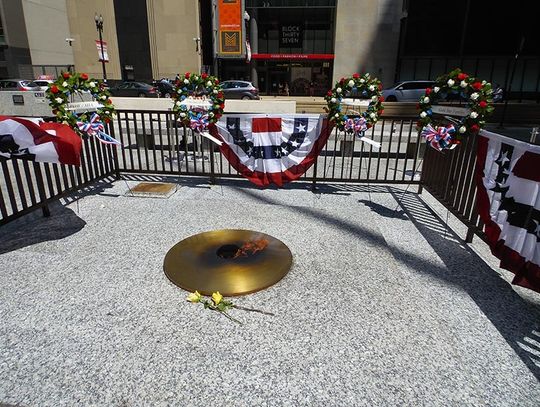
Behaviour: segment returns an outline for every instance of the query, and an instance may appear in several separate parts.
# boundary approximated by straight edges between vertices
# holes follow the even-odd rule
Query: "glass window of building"
[[[323,95],[331,87],[334,53],[334,40],[336,5],[337,0],[246,0],[245,5],[250,18],[246,28],[251,45],[252,59],[251,64],[245,64],[245,61],[221,60],[220,73],[224,80],[231,79],[247,79],[252,81],[262,94],[273,95]]]

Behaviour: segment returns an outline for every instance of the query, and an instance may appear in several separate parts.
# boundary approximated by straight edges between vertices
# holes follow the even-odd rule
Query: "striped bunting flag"
[[[225,141],[220,147],[221,151],[236,170],[255,184],[264,187],[274,184],[279,186],[297,179],[305,173],[315,161],[326,142],[332,129],[324,115],[292,114],[288,115],[243,114],[229,114],[222,117],[216,127],[211,126],[210,131]]]
[[[485,231],[493,254],[501,260],[501,267],[512,271],[515,275],[513,283],[540,292],[540,147],[482,130],[478,140],[476,175],[477,189],[478,187],[477,204],[479,214],[485,225]]]

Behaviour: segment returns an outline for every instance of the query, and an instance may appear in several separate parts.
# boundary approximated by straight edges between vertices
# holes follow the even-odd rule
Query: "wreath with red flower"
[[[72,128],[81,136],[85,133],[82,129],[81,123],[86,124],[99,120],[108,123],[113,119],[115,109],[110,98],[110,94],[101,81],[96,80],[88,77],[87,73],[78,73],[62,72],[56,81],[50,84],[45,93],[53,113],[59,122],[67,124]],[[89,92],[92,96],[100,105],[95,112],[85,112],[77,114],[66,107],[76,94],[82,95],[85,92]],[[97,119],[94,114],[97,114]]]
[[[174,91],[172,95],[174,102],[173,111],[177,113],[182,123],[189,127],[193,127],[194,120],[198,119],[201,124],[198,128],[199,130],[211,123],[216,123],[223,114],[224,104],[224,95],[218,78],[209,75],[205,73],[197,74],[187,72],[175,82]],[[198,111],[191,110],[189,105],[184,102],[187,98],[192,96],[199,97],[205,97],[208,102],[208,107],[204,109],[204,114]]]
[[[442,134],[444,128],[451,129],[455,136],[450,136],[445,140],[439,144],[437,149],[451,148],[460,143],[461,138],[467,136],[476,134],[484,127],[486,118],[493,112],[493,90],[491,84],[485,81],[481,81],[463,72],[457,68],[449,73],[438,78],[432,88],[427,88],[424,96],[421,97],[418,106],[420,113],[420,118],[416,126],[423,134],[435,131]],[[466,100],[469,111],[467,115],[460,119],[455,126],[449,126],[445,127],[432,125],[433,121],[434,123],[432,105],[439,101],[449,100],[448,99]],[[438,145],[432,143],[435,148]]]
[[[380,81],[376,78],[371,78],[369,72],[362,75],[355,73],[352,77],[342,78],[337,82],[332,90],[329,90],[325,98],[327,105],[328,116],[330,121],[335,123],[336,127],[343,131],[358,133],[362,132],[374,125],[383,111],[383,104],[384,98],[381,93],[382,85]],[[344,97],[354,97],[369,98],[370,102],[365,112],[363,112],[360,118],[353,119],[342,113],[341,103]]]

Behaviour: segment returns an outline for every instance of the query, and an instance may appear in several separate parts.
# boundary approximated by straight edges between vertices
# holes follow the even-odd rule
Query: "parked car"
[[[424,95],[426,88],[433,86],[434,82],[432,81],[403,81],[405,82],[400,82],[389,88],[382,91],[385,101],[392,102],[418,102],[419,98]]]
[[[493,84],[493,95],[492,93],[494,103],[500,103],[504,101],[505,94],[505,90],[498,84]]]
[[[54,81],[52,80],[39,79],[33,81],[28,85],[31,87],[40,87],[38,88],[42,91],[46,91],[51,83],[54,83]]]
[[[252,83],[245,81],[229,80],[221,83],[225,99],[247,99],[256,100],[260,99],[258,92],[258,89],[254,87]]]
[[[172,96],[174,90],[174,86],[166,79],[162,79],[160,80],[155,82],[154,85],[158,90],[158,93],[160,97],[165,97],[167,98]]]
[[[15,79],[4,79],[0,81],[0,91],[29,91],[40,90],[40,88],[36,86],[31,86],[31,80]]]
[[[111,95],[115,96],[136,97],[158,97],[158,92],[156,87],[150,85],[142,82],[130,82],[121,83],[114,87],[110,87],[110,91]]]

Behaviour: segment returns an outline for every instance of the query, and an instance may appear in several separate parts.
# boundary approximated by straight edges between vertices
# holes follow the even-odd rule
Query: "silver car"
[[[424,96],[426,88],[432,87],[435,83],[432,81],[404,81],[396,84],[390,88],[383,90],[382,94],[387,102],[418,102],[421,96]]]
[[[260,99],[258,93],[258,89],[253,86],[251,82],[236,80],[229,80],[221,83],[225,99]]]
[[[41,91],[46,91],[48,88],[50,84],[54,83],[54,81],[53,80],[37,79],[30,83],[29,86],[34,87],[39,87]]]
[[[27,80],[19,79],[2,79],[0,82],[0,91],[40,91],[39,87],[31,85],[31,81]]]

